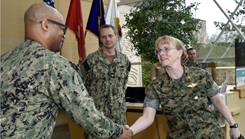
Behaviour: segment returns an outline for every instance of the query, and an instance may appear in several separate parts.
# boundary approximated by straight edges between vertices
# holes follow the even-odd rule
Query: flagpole
[[[116,0],[113,0],[114,5],[114,9],[115,19],[117,31],[118,38],[118,42],[120,50],[121,53],[122,51],[120,44],[120,39],[118,27],[119,23],[119,21],[118,22],[118,26],[117,23],[117,19],[116,13],[116,9],[115,4],[116,6],[115,1]],[[118,18],[119,20],[119,16]]]
[[[100,34],[100,30],[101,24],[100,26],[101,22],[101,19],[100,20],[99,18],[98,27],[99,34],[98,39],[98,45],[99,45],[98,49],[99,49],[103,46],[100,46],[100,39],[99,41],[100,37],[99,38]],[[102,17],[102,6],[101,8],[102,3],[101,5],[101,0],[99,0],[100,10],[100,18]]]
[[[101,4],[101,0],[99,1],[100,5],[100,17],[102,17],[102,11]],[[98,24],[98,30],[100,30],[100,25],[101,27],[100,22],[101,24],[101,18],[99,24],[98,22],[99,26]]]

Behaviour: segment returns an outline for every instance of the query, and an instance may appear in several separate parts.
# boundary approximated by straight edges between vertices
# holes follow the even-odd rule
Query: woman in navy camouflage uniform
[[[144,111],[142,116],[130,127],[134,132],[135,134],[145,129],[153,123],[156,112],[158,109],[160,104],[162,108],[163,112],[167,119],[168,129],[168,133],[167,138],[181,138],[185,139],[202,138],[210,138],[215,139],[224,137],[222,130],[219,126],[216,119],[208,107],[208,97],[223,115],[231,126],[237,125],[231,115],[228,108],[218,93],[219,88],[212,78],[211,75],[204,70],[199,68],[189,68],[181,65],[181,57],[184,51],[183,43],[179,40],[170,36],[164,36],[157,39],[155,45],[158,51],[158,57],[163,67],[165,67],[166,72],[159,76],[146,87],[146,96],[144,102]],[[236,138],[240,137],[240,131],[236,128],[230,128],[230,136]]]

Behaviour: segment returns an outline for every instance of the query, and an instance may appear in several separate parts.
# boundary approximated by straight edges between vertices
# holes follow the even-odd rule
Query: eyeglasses
[[[64,36],[67,30],[68,26],[66,26],[66,25],[56,21],[49,19],[46,20],[49,21],[53,23],[64,27],[64,28],[63,30]],[[41,21],[38,23],[42,23],[42,21]]]
[[[158,49],[157,52],[160,53],[161,51],[165,52],[169,52],[172,48],[173,49],[179,50],[179,49],[171,47],[165,47],[162,49]]]

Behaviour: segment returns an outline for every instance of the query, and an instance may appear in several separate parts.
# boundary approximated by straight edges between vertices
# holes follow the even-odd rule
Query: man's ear
[[[116,40],[118,40],[118,35],[116,33],[115,37],[116,35]]]
[[[46,20],[42,20],[41,25],[41,27],[46,33],[50,27],[50,25],[48,21]]]

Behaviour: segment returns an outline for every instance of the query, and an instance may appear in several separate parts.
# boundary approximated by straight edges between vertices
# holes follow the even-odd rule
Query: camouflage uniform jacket
[[[49,139],[51,138],[56,121],[58,110],[60,108],[79,126],[88,133],[92,134],[98,138],[119,137],[123,131],[121,127],[100,113],[95,107],[93,99],[89,95],[83,84],[82,80],[78,73],[72,68],[67,60],[61,56],[44,48],[40,43],[32,40],[26,40],[26,41],[14,49],[1,56],[1,71],[0,75],[1,79],[1,113],[0,117],[1,123],[1,138],[28,139],[32,138],[39,139]]]
[[[95,102],[96,108],[100,111],[104,113],[104,115],[110,118],[115,122],[122,125],[126,125],[126,112],[127,108],[125,98],[125,93],[131,64],[126,55],[119,52],[116,53],[113,63],[111,64],[104,54],[102,49],[90,54],[85,58],[83,63],[81,66],[81,72],[85,87],[86,87],[89,93],[93,98]]]
[[[184,65],[190,68],[191,67],[198,67],[202,69],[206,69],[206,67],[200,63],[196,61],[194,65],[190,62],[189,63],[189,59],[188,61],[184,63]]]
[[[219,89],[216,83],[213,81],[211,76],[205,70],[198,68],[192,68],[190,69],[184,66],[185,71],[178,84],[177,82],[168,75],[168,73],[166,72],[159,76],[146,87],[146,98],[151,101],[155,100],[159,100],[158,103],[144,102],[144,107],[149,107],[156,108],[160,104],[162,108],[163,112],[167,119],[168,129],[168,133],[167,138],[174,138],[191,139],[196,138],[211,139],[224,138],[223,132],[219,126],[216,119],[211,112],[208,107],[208,97],[212,97],[218,94]]]
[[[150,70],[151,77],[156,77],[160,75],[165,72],[165,68],[162,66],[160,62],[158,62],[153,64],[152,63],[151,72]]]

